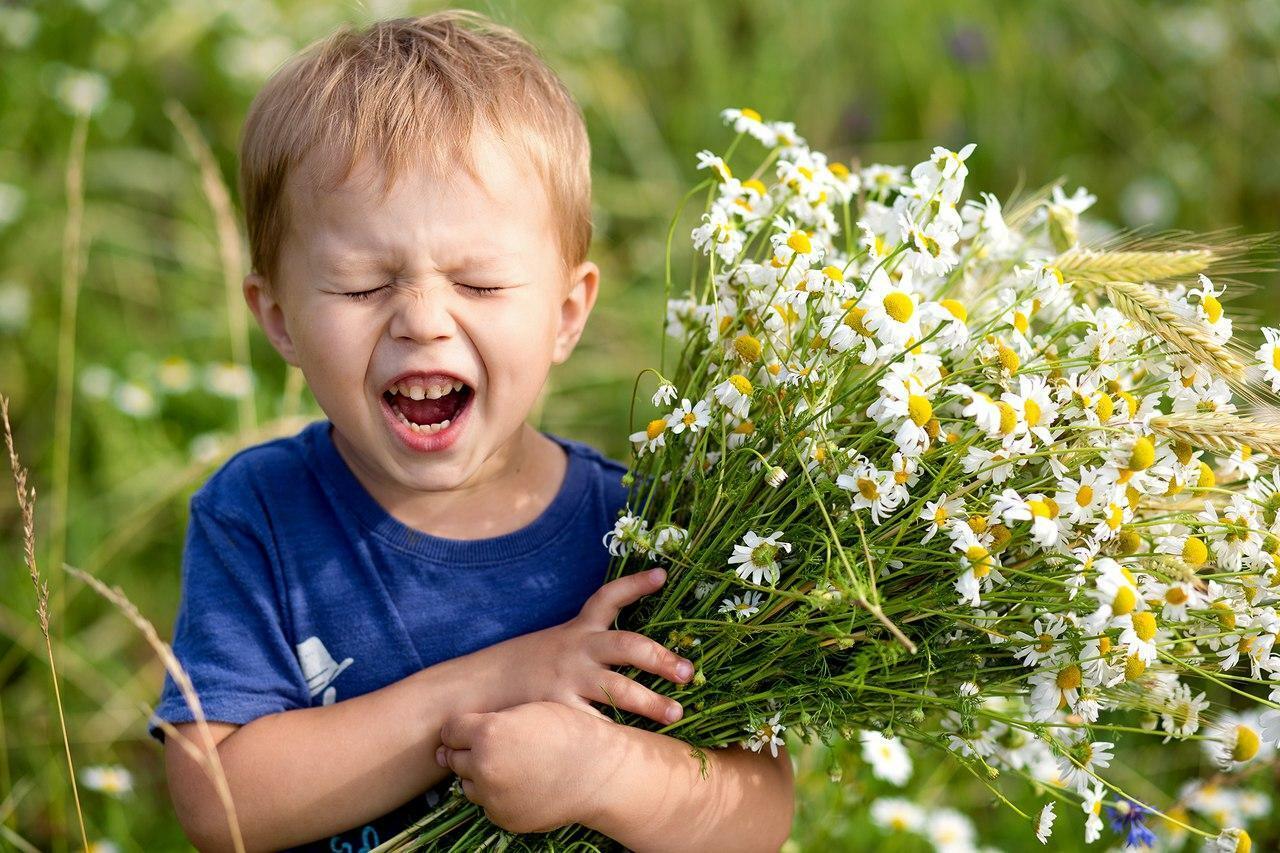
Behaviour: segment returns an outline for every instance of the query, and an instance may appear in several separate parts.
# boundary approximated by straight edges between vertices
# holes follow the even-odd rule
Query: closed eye
[[[490,296],[503,289],[500,287],[480,287],[459,283],[458,286],[468,292],[481,297]]]
[[[354,301],[363,301],[369,299],[375,294],[391,287],[389,283],[367,291],[351,292],[344,293],[345,296]]]
[[[375,294],[390,288],[392,284],[388,283],[379,287],[364,291],[348,292],[342,294],[353,301],[364,301],[370,298]],[[497,287],[480,287],[459,283],[459,287],[472,294],[481,297],[490,296],[505,288]]]

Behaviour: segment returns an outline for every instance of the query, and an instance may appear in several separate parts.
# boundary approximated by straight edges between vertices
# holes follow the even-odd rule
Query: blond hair
[[[545,187],[565,272],[585,260],[592,235],[590,146],[580,108],[561,80],[518,33],[468,10],[447,10],[427,16],[378,21],[359,31],[348,24],[296,54],[268,80],[249,108],[241,141],[239,187],[246,217],[252,267],[275,289],[281,245],[289,227],[286,179],[312,150],[323,149],[335,159],[320,187],[336,188],[345,181],[361,156],[369,152],[382,168],[384,198],[398,175],[414,164],[423,166],[434,179],[449,180],[460,164],[473,179],[481,181],[471,145],[473,131],[489,132],[502,142],[518,165],[531,165]]]

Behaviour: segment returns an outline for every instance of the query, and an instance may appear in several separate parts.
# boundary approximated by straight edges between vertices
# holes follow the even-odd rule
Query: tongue
[[[398,394],[392,395],[392,405],[399,409],[408,420],[419,425],[435,424],[454,417],[461,407],[462,392],[451,392],[442,398],[417,400]]]

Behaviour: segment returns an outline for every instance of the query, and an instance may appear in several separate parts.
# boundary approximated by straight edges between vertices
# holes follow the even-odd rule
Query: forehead
[[[312,152],[289,178],[289,230],[302,248],[329,256],[403,249],[407,245],[426,247],[432,252],[479,247],[516,253],[534,250],[549,243],[551,220],[545,188],[527,163],[519,162],[506,147],[487,134],[476,134],[471,148],[479,180],[471,176],[461,162],[445,161],[437,174],[424,159],[412,159],[388,187],[383,188],[387,173],[377,159],[366,154],[355,162],[345,180],[338,182],[341,163],[324,152]]]

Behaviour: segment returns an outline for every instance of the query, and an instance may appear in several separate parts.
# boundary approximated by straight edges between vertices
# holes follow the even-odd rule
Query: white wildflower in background
[[[870,765],[875,776],[900,787],[906,784],[910,777],[912,769],[912,763],[906,748],[898,738],[887,738],[880,733],[872,730],[864,730],[860,735],[863,759]]]
[[[254,376],[245,366],[230,362],[211,363],[206,366],[204,376],[205,386],[210,393],[224,398],[237,399],[250,395],[254,386]]]
[[[114,765],[97,765],[84,768],[81,772],[81,780],[86,788],[116,796],[127,794],[133,790],[133,781],[131,772],[122,766]]]

